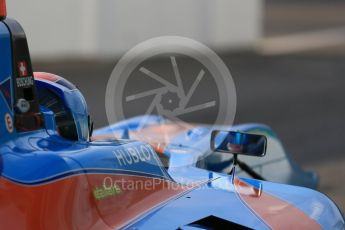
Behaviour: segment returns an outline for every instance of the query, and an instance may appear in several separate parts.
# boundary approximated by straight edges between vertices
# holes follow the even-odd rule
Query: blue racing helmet
[[[69,140],[88,141],[90,138],[92,131],[92,124],[85,99],[79,90],[72,83],[61,77],[53,74],[48,73],[36,72],[34,75],[39,98],[39,104],[54,112],[57,131],[59,135]]]

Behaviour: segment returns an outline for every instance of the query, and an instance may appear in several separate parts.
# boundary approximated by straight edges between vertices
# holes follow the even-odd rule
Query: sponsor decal
[[[149,147],[145,145],[141,145],[140,147],[130,147],[118,150],[113,151],[113,153],[119,164],[119,165],[123,166],[135,164],[141,162],[145,162],[150,161],[152,156],[155,153],[151,152],[154,151]]]
[[[114,183],[115,184],[111,184],[111,186],[107,186],[105,183],[103,186],[96,187],[93,191],[93,195],[96,200],[101,200],[118,195],[122,193],[122,192],[121,188]]]
[[[29,111],[30,109],[30,103],[26,100],[22,98],[18,99],[18,100],[16,104],[17,109],[22,113],[25,113]]]
[[[17,87],[29,87],[34,85],[34,81],[32,77],[30,76],[28,77],[18,78],[16,79]]]
[[[14,128],[13,124],[13,120],[10,114],[8,113],[6,113],[5,116],[5,122],[6,128],[9,133],[13,133]]]
[[[24,77],[28,75],[27,67],[27,63],[24,61],[20,61],[22,62],[18,62],[18,69],[19,75],[20,77]]]

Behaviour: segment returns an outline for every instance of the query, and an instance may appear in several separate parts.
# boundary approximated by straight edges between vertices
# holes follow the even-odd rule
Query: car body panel
[[[37,146],[23,143],[30,143],[29,138],[41,136],[45,143],[51,138],[43,131],[39,131],[34,134],[23,135],[18,139],[22,146],[18,148],[18,143],[7,143],[1,150],[8,150],[1,156],[4,168],[0,179],[1,207],[0,218],[11,221],[2,221],[3,225],[9,228],[30,226],[35,230],[43,222],[38,220],[44,216],[44,227],[50,229],[67,228],[73,226],[102,229],[101,225],[110,228],[120,228],[136,226],[142,228],[159,227],[163,217],[168,218],[165,222],[167,228],[187,225],[202,218],[212,215],[237,224],[243,224],[248,228],[266,229],[280,223],[280,218],[286,219],[291,218],[306,219],[302,222],[293,222],[299,227],[312,229],[331,226],[335,229],[342,226],[342,218],[334,204],[323,195],[315,191],[303,188],[248,179],[235,178],[235,185],[231,182],[232,176],[199,169],[192,166],[186,167],[174,167],[166,171],[152,150],[149,154],[152,161],[132,163],[133,168],[129,167],[121,168],[125,164],[115,156],[113,152],[121,150],[125,160],[133,157],[131,150],[140,146],[150,149],[148,145],[138,142],[98,142],[85,146],[68,146],[69,150],[65,150],[52,153],[48,149],[37,150]],[[111,181],[118,183],[117,187],[107,194],[102,194],[102,186],[106,177],[110,186]],[[134,182],[149,183],[151,187],[139,189],[126,189],[126,185]],[[263,188],[259,196],[256,191],[259,187]],[[14,222],[10,217],[17,216],[18,221]],[[88,221],[84,220],[83,216],[93,217]],[[58,137],[53,137],[55,145]],[[48,211],[52,207],[57,207],[52,211]],[[147,163],[152,164],[149,168]]]
[[[199,188],[168,204],[155,212],[148,215],[138,222],[131,226],[140,229],[160,229],[160,223],[164,223],[169,229],[187,229],[185,227],[196,221],[209,216],[214,216],[238,224],[245,223],[245,226],[254,229],[286,229],[290,228],[295,229],[329,229],[343,229],[343,223],[339,214],[335,215],[339,221],[334,222],[332,218],[337,212],[337,207],[330,202],[327,197],[320,193],[315,194],[315,191],[287,185],[282,186],[284,191],[278,191],[281,187],[275,183],[258,181],[251,179],[236,178],[236,183],[232,185],[231,178],[214,172],[212,176],[204,173],[206,178],[212,178],[208,183]],[[194,168],[187,168],[185,173],[197,175],[196,180],[200,180],[200,171]],[[175,178],[185,178],[181,174],[181,170],[176,170],[170,173]],[[329,214],[329,219],[333,224],[319,221]],[[255,189],[258,189],[258,183],[263,190],[259,196],[255,193]],[[290,196],[295,198],[289,199]]]
[[[265,157],[259,158],[248,156],[240,156],[239,158],[248,164],[255,171],[270,181],[302,186],[316,189],[319,181],[318,176],[313,172],[307,172],[300,168],[295,162],[291,160],[278,138],[269,127],[261,124],[246,124],[230,126],[217,126],[207,125],[185,124],[177,122],[171,122],[159,116],[150,115],[152,116],[138,116],[94,131],[94,139],[101,138],[106,138],[123,137],[124,132],[131,139],[143,141],[150,144],[157,152],[169,158],[169,167],[176,167],[180,165],[192,165],[209,170],[219,172],[226,173],[231,171],[232,161],[232,155],[224,153],[215,153],[211,151],[210,146],[211,133],[213,129],[228,130],[233,130],[252,133],[263,134],[268,138],[267,153]],[[239,171],[239,176],[249,176],[244,172]],[[145,121],[145,125],[141,125],[142,121]]]

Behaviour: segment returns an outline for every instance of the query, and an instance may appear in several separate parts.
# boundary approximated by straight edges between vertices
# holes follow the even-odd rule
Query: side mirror
[[[222,131],[214,130],[211,135],[211,148],[214,152],[218,152],[229,153],[237,155],[237,154],[251,156],[261,157],[265,156],[266,152],[267,143],[267,139],[265,136],[261,135],[245,133],[238,132],[232,131]]]

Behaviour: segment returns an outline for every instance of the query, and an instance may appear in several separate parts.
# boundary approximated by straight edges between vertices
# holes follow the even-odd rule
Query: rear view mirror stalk
[[[262,176],[257,173],[252,169],[245,163],[238,160],[238,154],[242,154],[242,155],[262,157],[266,154],[267,139],[265,136],[261,135],[245,133],[230,131],[220,131],[214,130],[211,135],[211,148],[214,152],[225,153],[229,153],[234,155],[233,160],[233,166],[230,172],[232,175],[232,183],[234,183],[234,177],[236,173],[236,166],[238,166],[244,171],[254,178],[261,180],[265,180]]]

